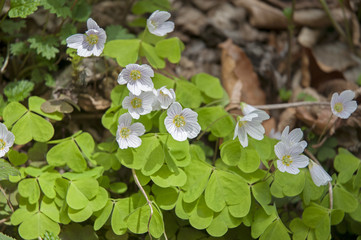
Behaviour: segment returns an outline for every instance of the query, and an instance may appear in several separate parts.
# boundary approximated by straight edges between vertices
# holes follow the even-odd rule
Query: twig
[[[322,106],[329,106],[330,104],[330,102],[314,102],[307,101],[303,102],[299,102],[287,103],[276,104],[258,105],[254,105],[253,107],[260,109],[266,110],[279,109],[294,107],[311,106],[321,105]],[[226,107],[227,112],[228,111],[236,109],[241,109],[240,103],[230,103],[229,107]],[[238,104],[235,106],[230,106],[231,104],[233,104],[231,105]]]
[[[7,203],[10,208],[13,213],[14,211],[14,209],[9,198],[8,198],[6,193],[4,189],[0,186],[0,190],[3,194],[5,197],[7,201]]]
[[[10,217],[8,217],[0,220],[0,224],[2,224],[10,219]]]
[[[138,178],[134,169],[132,169],[132,174],[134,179],[136,183],[136,184],[141,191],[145,198],[150,208],[150,216],[148,222],[147,229],[148,227],[148,233],[151,240],[152,240],[152,237],[149,230],[150,228],[150,224],[153,213],[153,208],[152,203],[149,199],[144,189],[140,183]]]

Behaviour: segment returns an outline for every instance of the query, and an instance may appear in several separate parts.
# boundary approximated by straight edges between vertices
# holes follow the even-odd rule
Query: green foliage
[[[203,100],[200,90],[192,83],[184,80],[178,80],[176,83],[176,89],[175,91],[177,99],[184,107],[194,108],[198,108],[201,104]]]
[[[109,57],[116,58],[117,62],[120,66],[124,67],[129,64],[137,62],[139,51],[141,41],[137,39],[131,39],[129,40],[115,40],[107,42],[105,45],[103,53],[104,55]]]
[[[11,54],[15,56],[19,56],[26,53],[27,51],[28,50],[25,42],[16,42],[18,43],[14,43],[10,45],[10,50]]]
[[[60,239],[59,237],[54,235],[54,233],[47,231],[46,231],[43,237],[44,240],[60,240]]]
[[[62,166],[66,164],[75,171],[80,172],[84,171],[88,167],[84,156],[89,158],[94,149],[95,144],[93,139],[89,133],[81,133],[81,134],[68,140],[63,141],[52,148],[50,150],[47,154],[47,161],[49,165],[56,166]]]
[[[65,0],[39,0],[41,1],[41,5],[45,8],[43,9],[48,9],[50,12],[55,14],[59,17],[61,17],[65,18],[70,16],[71,15],[70,8],[67,6],[63,6],[68,2]]]
[[[50,36],[50,37],[45,38],[38,36],[30,38],[29,37],[28,41],[30,44],[30,48],[36,50],[36,53],[49,60],[55,58],[56,55],[59,51],[58,47],[58,43],[57,38],[53,37]]]
[[[156,69],[161,69],[165,67],[165,61],[157,55],[157,53],[155,47],[145,42],[141,42],[140,47],[140,56],[144,56],[152,67]]]
[[[302,92],[297,95],[297,100],[300,101],[309,101],[313,102],[318,100],[316,99],[312,96],[309,94]]]
[[[15,240],[15,239],[8,236],[2,233],[0,233],[0,240]]]
[[[25,18],[29,15],[35,12],[40,4],[40,0],[12,0],[11,2],[10,9],[8,14],[10,18],[14,18],[18,17]]]
[[[157,41],[155,49],[159,57],[166,58],[172,63],[178,63],[180,60],[182,51],[184,50],[184,44],[176,37],[173,38],[165,39],[158,42]]]
[[[41,111],[40,108],[39,103],[46,100],[41,100],[41,98],[35,97],[29,97],[29,110],[21,104],[17,102],[13,102],[7,105],[3,112],[5,123],[8,127],[12,126],[11,130],[15,137],[15,144],[25,144],[33,139],[40,142],[45,142],[51,139],[54,133],[54,129],[51,123],[46,120],[37,114],[57,120],[60,120],[63,116],[56,113],[54,114],[47,114]]]
[[[0,159],[0,170],[1,168],[0,175],[0,181],[9,179],[9,176],[15,176],[20,175],[20,173],[16,168],[12,167],[9,163],[2,159]]]
[[[135,14],[140,15],[144,13],[149,13],[153,12],[157,10],[164,11],[166,11],[170,9],[170,2],[167,0],[140,0],[135,3],[132,8],[132,12]]]
[[[110,25],[105,28],[106,33],[107,37],[107,41],[117,40],[118,39],[133,39],[136,37],[132,34],[128,33],[128,30],[120,25]]]
[[[4,93],[8,99],[9,102],[17,102],[22,101],[29,96],[34,87],[34,83],[31,82],[27,80],[20,80],[22,81],[12,82],[6,85],[6,86],[4,89]]]
[[[285,102],[289,100],[292,95],[292,90],[288,90],[284,88],[281,88],[279,92],[280,99],[283,101],[285,101]]]
[[[212,98],[213,99],[220,99],[224,96],[224,92],[219,79],[205,73],[200,73],[192,77],[192,82],[194,82],[197,87],[208,97]]]
[[[79,0],[72,10],[71,14],[71,18],[76,21],[83,22],[88,21],[86,20],[90,17],[92,9],[90,4],[85,0]]]
[[[324,161],[328,159],[332,159],[336,156],[336,152],[334,149],[337,145],[337,139],[335,138],[328,138],[325,142],[319,149],[317,152],[317,157],[319,161]]]
[[[234,132],[234,126],[235,122],[231,115],[225,111],[222,107],[216,106],[218,107],[207,107],[201,108],[197,111],[199,123],[203,131],[211,131],[212,134],[217,137],[225,137]]]
[[[348,151],[346,149],[340,148],[339,149],[339,153],[336,157],[334,162],[334,166],[337,171],[339,172],[338,181],[342,183],[345,183],[351,179],[354,173],[358,168],[361,162],[361,160],[357,158]]]
[[[0,162],[0,179],[8,197],[0,194],[1,219],[10,218],[10,226],[17,230],[22,239],[117,239],[146,238],[147,232],[158,239],[166,232],[169,239],[240,239],[291,239],[330,239],[346,232],[359,233],[358,225],[361,221],[361,160],[345,149],[339,148],[337,156],[334,150],[338,142],[330,137],[321,147],[313,152],[320,161],[329,162],[334,158],[333,195],[328,192],[327,186],[316,187],[307,168],[295,175],[277,170],[274,148],[277,141],[266,136],[260,141],[249,137],[249,147],[243,148],[238,139],[232,140],[236,118],[224,109],[230,100],[219,79],[205,73],[196,74],[189,81],[181,76],[175,76],[165,71],[166,61],[175,64],[180,62],[184,45],[180,39],[155,36],[146,29],[137,36],[129,33],[127,29],[120,25],[100,26],[106,29],[107,39],[103,54],[107,58],[114,58],[122,68],[131,63],[148,64],[157,69],[152,80],[156,89],[164,87],[175,89],[176,99],[184,108],[191,108],[198,114],[197,120],[201,127],[203,137],[177,142],[166,130],[164,122],[168,110],[155,111],[136,120],[145,126],[146,134],[140,136],[142,143],[138,148],[119,149],[116,136],[119,116],[128,111],[122,108],[122,101],[130,94],[126,85],[116,85],[110,93],[111,105],[102,116],[102,125],[111,133],[94,137],[89,133],[81,131],[69,134],[70,128],[58,133],[62,126],[58,122],[77,105],[64,100],[47,100],[34,96],[29,97],[34,87],[42,91],[44,86],[55,87],[54,73],[59,44],[66,44],[67,37],[78,32],[77,27],[89,18],[92,7],[87,0],[70,1],[41,0],[35,1],[13,0],[10,7],[9,16],[25,18],[40,6],[51,16],[61,18],[61,25],[55,26],[51,34],[46,34],[49,27],[45,25],[41,34],[25,36],[21,29],[28,25],[24,20],[4,20],[0,27],[9,46],[11,66],[23,61],[17,73],[6,79],[16,79],[7,84],[4,91],[7,101],[0,97],[0,113],[2,107],[4,123],[15,136],[15,144]],[[137,0],[131,10],[137,15],[171,9],[168,0]],[[67,53],[72,64],[74,78],[79,77],[81,64],[86,64],[74,49],[68,49]],[[145,27],[146,18],[144,14],[128,25]],[[281,89],[280,94],[283,100],[288,99],[290,92]],[[315,100],[306,94],[300,94],[299,98],[303,100]],[[8,203],[8,198],[15,210],[13,214]],[[333,196],[333,209],[330,208],[330,196]],[[154,211],[151,220],[149,203]],[[54,137],[54,126],[57,132],[55,140],[49,141]],[[117,74],[121,70],[110,66]],[[10,239],[0,233],[0,239]],[[19,103],[29,98],[27,104]],[[138,180],[143,189],[139,189]],[[150,202],[146,202],[145,193]]]
[[[23,164],[27,161],[28,157],[25,153],[20,153],[14,150],[10,150],[8,154],[9,161],[15,166],[18,166]]]
[[[13,35],[14,33],[19,31],[23,28],[25,27],[25,21],[23,20],[15,21],[6,19],[1,23],[0,27],[3,32],[9,34],[9,35]]]

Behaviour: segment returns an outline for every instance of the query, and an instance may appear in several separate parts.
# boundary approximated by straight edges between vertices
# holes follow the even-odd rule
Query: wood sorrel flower
[[[243,103],[241,103],[242,111],[244,115],[244,116],[239,118],[236,125],[233,139],[235,139],[238,135],[238,138],[240,142],[243,147],[247,147],[248,145],[248,135],[257,140],[262,140],[264,136],[265,130],[262,124],[263,121],[269,119],[269,115],[265,112],[261,110],[255,108],[247,104]]]
[[[343,119],[345,119],[349,118],[352,113],[357,109],[357,105],[356,101],[352,101],[352,100],[355,96],[354,92],[350,90],[345,90],[339,95],[338,93],[334,93],[332,96],[331,101],[331,109],[334,115]]]
[[[150,33],[151,33],[158,36],[163,36],[170,32],[174,31],[174,23],[170,21],[166,21],[170,18],[171,14],[165,11],[161,11],[157,10],[156,11],[152,13],[150,17],[147,20],[147,27]]]
[[[120,116],[118,120],[118,126],[116,134],[116,139],[120,148],[125,149],[129,147],[136,148],[140,146],[142,141],[139,137],[145,133],[145,129],[143,125],[144,124],[138,123],[131,124],[132,120],[132,118],[130,114],[129,113],[125,113]]]
[[[299,168],[303,168],[307,166],[309,162],[309,159],[305,156],[301,154],[304,150],[303,145],[300,143],[296,143],[292,145],[291,146],[281,141],[275,145],[274,150],[277,157],[278,157],[277,164],[279,171],[283,172],[287,172],[293,174],[297,174],[300,172]]]
[[[289,126],[287,126],[283,131],[281,137],[281,141],[287,145],[291,146],[295,144],[298,144],[303,147],[304,150],[307,146],[307,142],[303,140],[304,141],[299,141],[302,139],[303,135],[303,133],[301,129],[299,128],[293,129],[290,133],[289,130]]]
[[[159,108],[166,109],[174,102],[176,97],[175,93],[173,89],[168,89],[164,86],[154,91],[155,96],[155,100],[154,104],[155,108]]]
[[[88,30],[83,34],[76,34],[71,36],[66,39],[67,45],[70,49],[71,48],[77,49],[77,55],[84,57],[88,57],[92,55],[96,56],[100,56],[103,51],[106,40],[106,34],[104,30],[98,26],[96,22],[90,17],[87,21],[87,26]]]
[[[164,121],[165,126],[167,130],[172,136],[175,140],[179,141],[183,141],[189,138],[191,139],[196,137],[200,133],[201,128],[197,121],[198,114],[190,109],[188,108],[182,109],[182,106],[178,102],[174,102],[167,111],[167,116]]]
[[[129,91],[135,95],[140,95],[142,91],[151,91],[154,87],[154,85],[151,78],[152,77],[154,76],[154,72],[150,66],[146,64],[141,65],[135,64],[128,64],[125,69],[123,69],[119,75],[117,80],[120,85],[127,84],[127,89],[128,87]]]
[[[3,157],[9,150],[12,145],[13,145],[15,138],[14,134],[12,132],[8,131],[7,127],[2,123],[0,123],[0,157]]]
[[[326,185],[328,182],[332,181],[332,179],[330,175],[323,169],[323,167],[316,163],[311,160],[308,166],[311,176],[312,179],[316,186]]]
[[[143,92],[138,96],[137,96],[131,93],[128,94],[130,95],[125,97],[122,103],[122,107],[128,110],[131,116],[135,119],[139,119],[140,115],[144,115],[150,113],[152,110],[152,104],[154,100],[154,96],[152,92]]]

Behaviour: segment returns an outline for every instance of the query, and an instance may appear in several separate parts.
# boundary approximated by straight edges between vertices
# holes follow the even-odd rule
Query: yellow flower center
[[[131,100],[131,104],[133,108],[138,108],[142,107],[142,99],[136,97]]]
[[[0,139],[0,150],[3,150],[5,148],[6,144],[4,140],[2,139]]]
[[[239,127],[242,127],[245,123],[245,121],[239,121],[238,124]]]
[[[130,134],[130,129],[126,127],[124,127],[120,129],[119,132],[120,136],[123,138],[127,138]]]
[[[183,127],[186,123],[184,117],[180,115],[176,115],[173,120],[173,122],[175,125],[175,126],[179,128],[179,127]]]
[[[160,90],[159,94],[163,96],[167,96],[166,95],[163,91]]]
[[[150,22],[156,29],[158,26],[158,25],[156,21],[152,20]]]
[[[343,107],[342,103],[338,102],[340,103],[336,103],[334,106],[335,111],[339,113],[343,111]]]
[[[98,43],[99,37],[95,34],[89,34],[88,36],[87,34],[86,40],[89,44],[94,45]]]
[[[132,70],[130,74],[130,78],[135,81],[141,78],[141,72],[138,70]]]
[[[287,166],[291,166],[289,165],[293,162],[290,155],[286,155],[282,157],[282,163]]]

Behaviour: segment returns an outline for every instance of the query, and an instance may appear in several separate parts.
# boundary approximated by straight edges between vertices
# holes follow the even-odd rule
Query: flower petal
[[[67,47],[77,49],[82,46],[82,44],[85,38],[84,34],[75,34],[71,36],[66,39],[67,45]]]
[[[90,17],[87,21],[87,26],[88,30],[93,29],[97,29],[95,30],[99,29],[99,27],[97,23],[91,18]]]

